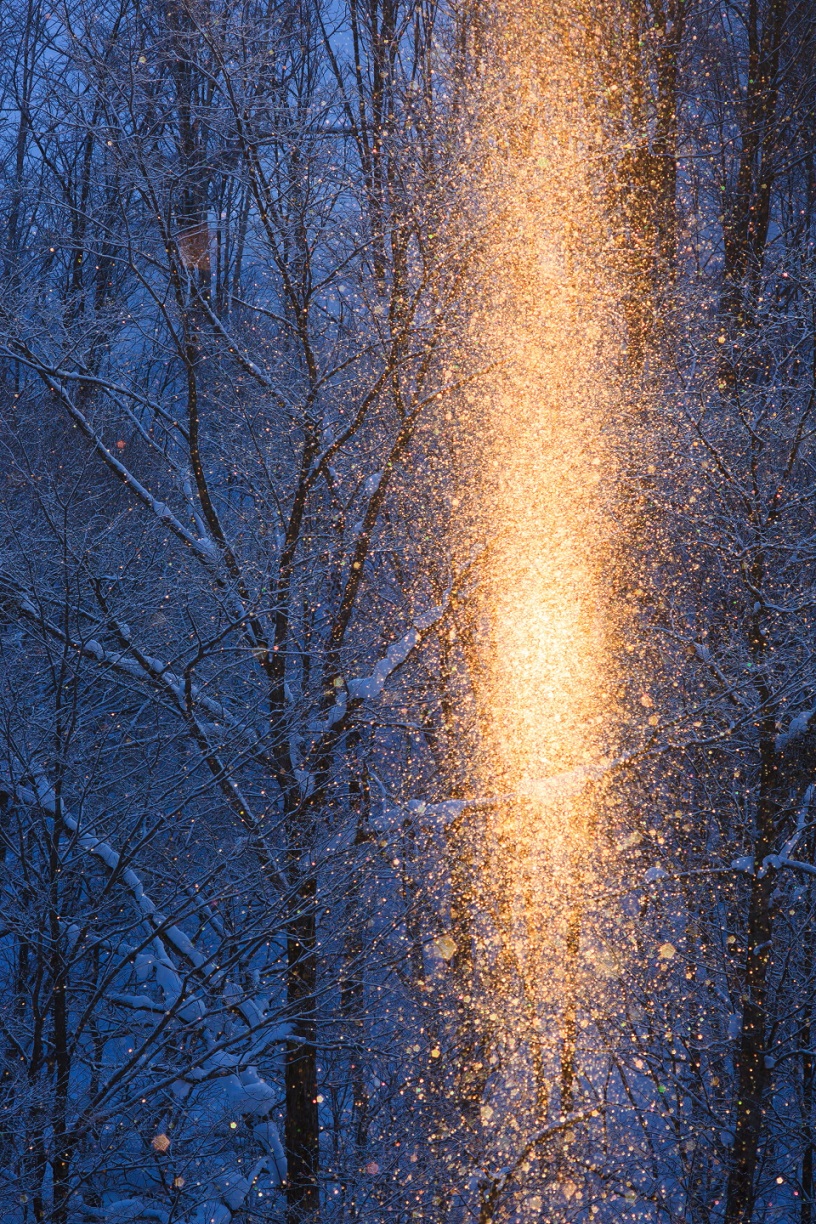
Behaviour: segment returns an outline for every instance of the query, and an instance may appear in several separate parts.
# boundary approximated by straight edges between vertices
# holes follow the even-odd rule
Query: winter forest
[[[3,0],[0,32],[0,1220],[9,1224],[816,1224],[816,3],[812,0]]]

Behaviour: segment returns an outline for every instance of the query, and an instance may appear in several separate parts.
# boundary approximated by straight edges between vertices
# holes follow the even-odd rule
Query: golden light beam
[[[612,757],[615,747],[615,643],[621,632],[609,587],[615,556],[615,433],[621,341],[612,273],[604,264],[604,211],[592,169],[600,141],[567,39],[534,8],[510,5],[504,54],[489,85],[496,93],[485,108],[483,207],[492,220],[489,271],[473,326],[474,339],[498,364],[499,371],[474,407],[474,429],[484,441],[484,460],[478,482],[478,520],[489,545],[484,566],[481,705],[487,713],[483,787],[490,793],[528,796],[502,806],[493,829],[493,863],[487,883],[503,946],[495,991],[510,994],[499,973],[512,976],[528,1044],[538,1050],[536,1098],[543,1109],[557,1080],[562,1110],[571,1107],[575,1081],[576,1004],[582,949],[582,901],[599,847],[592,788],[571,797],[541,781]]]

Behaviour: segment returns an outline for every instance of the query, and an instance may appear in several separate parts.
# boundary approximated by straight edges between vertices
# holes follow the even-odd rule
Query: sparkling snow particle
[[[636,846],[643,842],[643,835],[638,831],[634,831],[621,841],[618,849],[625,850]]]
[[[169,1148],[171,1142],[168,1136],[163,1133],[159,1133],[151,1140],[153,1149],[160,1153],[166,1152]]]
[[[434,947],[437,953],[443,960],[448,961],[452,959],[457,950],[456,943],[450,935],[443,935],[434,941]]]
[[[658,951],[659,958],[663,960],[669,960],[674,957],[676,950],[671,943],[666,942],[660,945]]]

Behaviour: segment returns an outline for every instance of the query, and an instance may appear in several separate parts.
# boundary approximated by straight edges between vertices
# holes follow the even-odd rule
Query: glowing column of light
[[[596,843],[592,797],[582,786],[614,747],[612,640],[615,634],[608,578],[614,528],[611,515],[615,478],[609,439],[616,405],[615,367],[616,329],[608,304],[615,300],[603,262],[603,210],[595,194],[592,167],[598,140],[582,103],[575,66],[552,28],[547,32],[525,6],[507,26],[509,51],[499,69],[502,118],[517,109],[526,130],[514,149],[497,126],[487,142],[497,153],[485,180],[485,198],[497,216],[491,278],[478,324],[483,341],[503,365],[480,404],[488,443],[482,490],[482,526],[489,541],[484,604],[489,631],[486,635],[487,782],[491,790],[522,797],[501,806],[495,830],[494,910],[501,915],[507,965],[515,965],[526,1011],[555,1018],[547,1062],[552,1073],[560,1049],[562,1108],[570,1104],[569,1044],[574,1042],[582,896],[588,885]]]

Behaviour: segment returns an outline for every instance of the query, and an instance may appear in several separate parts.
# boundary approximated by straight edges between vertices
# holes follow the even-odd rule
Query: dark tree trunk
[[[302,1224],[307,1220],[315,1220],[319,1212],[319,1140],[316,1032],[316,997],[317,973],[315,904],[317,890],[315,878],[308,873],[301,883],[298,894],[299,910],[289,928],[287,953],[288,961],[287,994],[294,1035],[287,1043],[285,1069],[285,1144],[287,1160],[287,1224]]]

